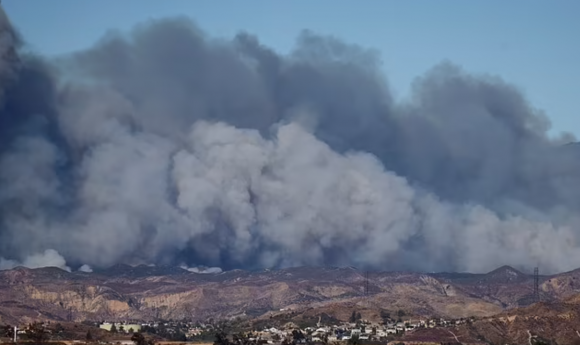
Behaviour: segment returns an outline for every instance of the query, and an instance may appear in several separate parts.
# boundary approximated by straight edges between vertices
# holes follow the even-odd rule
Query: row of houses
[[[390,323],[383,325],[368,322],[356,324],[347,323],[340,325],[309,327],[300,330],[293,325],[279,329],[274,327],[265,329],[254,333],[257,339],[264,340],[274,343],[279,339],[297,337],[296,331],[303,335],[304,343],[307,340],[313,342],[324,342],[345,341],[356,337],[361,340],[380,340],[385,338],[390,335],[394,335],[412,331],[417,328],[422,327],[426,327],[427,324],[425,320],[419,320],[406,322]],[[294,339],[299,341],[302,339]]]
[[[383,340],[391,335],[400,335],[411,332],[418,329],[427,328],[450,327],[463,324],[470,321],[469,319],[448,320],[441,318],[435,318],[431,319],[425,319],[411,320],[395,322],[391,321],[382,324],[369,322],[364,320],[358,323],[346,323],[338,325],[327,326],[309,327],[302,329],[297,328],[294,324],[290,323],[280,329],[273,327],[262,330],[254,333],[257,338],[272,343],[276,343],[276,340],[295,337],[295,332],[299,332],[304,335],[304,343],[307,340],[314,342],[323,342],[346,341],[356,337],[360,340]]]
[[[204,324],[189,322],[173,322],[168,322],[107,322],[97,323],[96,326],[107,331],[115,330],[120,333],[149,332],[153,329],[158,330],[163,329],[166,334],[176,334],[180,332],[184,334],[187,339],[196,337],[204,332],[211,331],[214,327],[209,324]]]
[[[109,331],[116,330],[117,332],[126,333],[140,332],[142,328],[142,324],[132,323],[124,323],[120,322],[116,323],[105,322],[101,324],[100,323],[99,328]]]

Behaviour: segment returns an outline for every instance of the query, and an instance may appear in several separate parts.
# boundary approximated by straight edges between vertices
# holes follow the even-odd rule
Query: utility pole
[[[15,326],[14,327],[13,342],[16,343],[17,343],[17,336],[18,328],[19,327]]]

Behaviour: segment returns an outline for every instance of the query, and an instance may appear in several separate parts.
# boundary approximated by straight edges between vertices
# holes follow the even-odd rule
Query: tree
[[[353,311],[351,316],[349,320],[350,323],[355,323],[356,321],[356,313],[357,312]]]
[[[47,341],[49,337],[48,338],[48,333],[45,329],[42,323],[34,323],[30,325],[29,326],[26,331],[26,336],[36,344],[41,344]]]
[[[89,342],[93,340],[93,339],[90,329],[89,329],[86,334],[86,338],[87,342]]]
[[[117,333],[118,332],[115,324],[114,323],[111,327],[110,332],[115,333]]]
[[[174,338],[175,341],[187,342],[187,336],[182,332],[177,332]]]
[[[405,316],[407,314],[401,309],[399,309],[397,315],[398,313],[399,318],[401,318]]]
[[[361,341],[360,343],[359,335],[357,334],[353,334],[349,340],[348,339],[348,344],[351,345],[360,345]]]
[[[147,342],[143,334],[141,333],[134,333],[131,338],[131,339],[135,344],[136,345],[147,345]]]
[[[7,325],[2,328],[2,332],[3,336],[4,336],[10,339],[13,339],[14,335],[14,327],[9,325]]]
[[[362,319],[362,316],[360,312],[359,311],[356,315],[356,319],[357,321]]]
[[[380,315],[380,316],[384,323],[386,323],[389,318],[390,320],[390,313],[384,310],[381,310]]]
[[[233,334],[233,341],[232,343],[236,345],[246,345],[250,344],[250,340],[249,339],[251,335],[245,336],[244,334],[240,333],[235,333],[237,334]]]
[[[128,333],[135,333],[133,328],[131,328],[133,327],[129,328]]]
[[[56,324],[54,329],[55,333],[59,334],[65,331],[64,325],[63,327],[62,324],[58,323]]]
[[[292,333],[293,341],[295,344],[302,341],[302,340],[306,338],[302,331],[300,330],[293,330]]]
[[[231,345],[230,341],[228,340],[227,335],[223,330],[219,330],[221,331],[216,332],[215,336],[214,345]]]
[[[124,326],[122,324],[119,328],[119,332],[125,332]]]

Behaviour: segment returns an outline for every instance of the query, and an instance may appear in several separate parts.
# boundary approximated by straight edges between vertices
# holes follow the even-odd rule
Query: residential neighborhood
[[[308,327],[300,328],[294,322],[289,322],[283,326],[254,329],[242,332],[250,341],[265,344],[277,344],[290,342],[299,344],[345,342],[355,343],[364,342],[386,342],[402,338],[406,334],[410,334],[419,329],[447,328],[475,321],[471,319],[418,318],[394,320],[387,318],[380,322],[373,322],[361,319],[355,321],[332,324],[323,324],[319,322],[315,327]],[[213,323],[187,322],[145,322],[139,323],[126,321],[128,322],[104,322],[97,324],[99,328],[109,331],[124,333],[137,332],[170,335],[176,340],[191,341],[209,341],[213,340],[215,333],[219,330],[219,326]]]
[[[254,327],[245,327],[245,323],[234,322],[209,320],[205,322],[193,321],[153,321],[145,322],[136,320],[69,323],[64,327],[59,323],[42,322],[16,327],[3,327],[5,334],[0,336],[12,339],[15,334],[10,332],[15,329],[17,341],[66,341],[74,343],[87,343],[106,345],[200,344],[204,343],[218,345],[292,345],[303,344],[338,345],[385,344],[390,343],[399,345],[404,344],[424,345],[435,344],[471,344],[475,345],[490,344],[483,338],[477,337],[473,338],[460,332],[474,323],[493,319],[460,318],[456,319],[434,318],[419,318],[411,316],[398,317],[394,320],[385,314],[380,321],[363,319],[360,313],[354,313],[348,322],[323,322],[322,317],[318,317],[318,322],[309,326],[300,326],[290,321],[283,324],[254,324]],[[531,345],[542,344],[537,334],[530,333]],[[70,336],[71,328],[75,329],[82,325],[84,330],[75,337]],[[245,320],[253,323],[257,320]]]

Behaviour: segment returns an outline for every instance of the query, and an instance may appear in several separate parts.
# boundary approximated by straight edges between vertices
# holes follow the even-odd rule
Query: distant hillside
[[[380,309],[395,312],[402,310],[409,314],[452,317],[489,316],[518,306],[533,291],[533,277],[507,266],[502,267],[486,274],[466,274],[446,273],[424,274],[412,272],[370,272],[368,278],[368,294],[365,298],[366,274],[351,267],[340,268],[324,267],[299,267],[280,270],[248,271],[238,270],[207,274],[194,273],[178,267],[165,267],[117,265],[105,270],[96,270],[92,273],[80,272],[68,272],[55,268],[28,269],[22,267],[0,272],[0,322],[27,321],[37,319],[66,320],[70,311],[75,321],[127,318],[149,320],[157,318],[174,319],[188,318],[203,320],[209,317],[222,317],[237,316],[254,318],[264,315],[277,316],[286,313],[324,312],[332,317],[345,318],[353,309],[362,310],[370,317],[379,315]],[[541,278],[542,298],[555,302],[575,295],[580,287],[580,270]]]
[[[472,334],[485,335],[486,340],[497,344],[509,342],[516,344],[527,344],[530,336],[559,344],[580,344],[580,307],[578,295],[564,301],[550,302],[542,302],[528,307],[509,310],[491,318],[478,321],[468,327]]]

